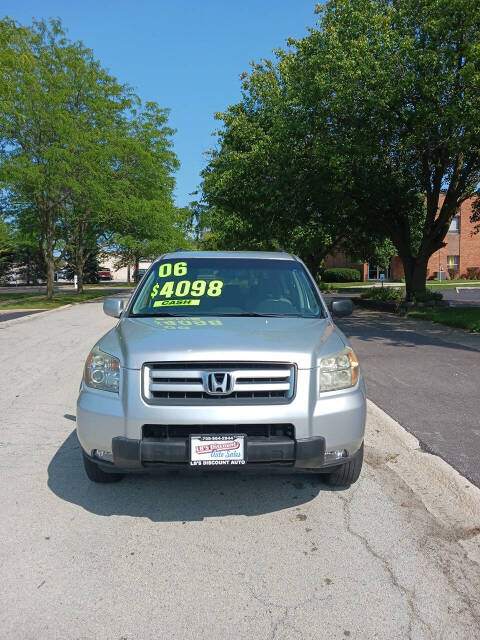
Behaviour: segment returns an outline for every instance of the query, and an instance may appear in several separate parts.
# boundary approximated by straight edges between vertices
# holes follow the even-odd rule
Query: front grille
[[[154,404],[272,404],[290,402],[294,396],[295,388],[295,365],[288,363],[213,362],[177,363],[146,363],[143,368],[143,396],[146,402]],[[209,388],[208,378],[211,373],[228,374],[231,387],[225,395],[215,395]]]
[[[142,430],[142,438],[152,440],[160,440],[172,438],[187,438],[191,435],[204,435],[245,434],[250,438],[270,438],[280,436],[286,437],[294,439],[294,426],[291,424],[241,424],[219,425],[166,425],[144,424]]]

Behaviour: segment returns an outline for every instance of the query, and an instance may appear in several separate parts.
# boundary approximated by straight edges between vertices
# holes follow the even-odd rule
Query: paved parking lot
[[[480,377],[480,335],[412,319],[406,319],[390,314],[357,309],[353,316],[339,320],[338,324],[349,338],[359,357],[366,380],[368,397],[418,438],[426,449],[441,456],[471,481],[480,487],[480,417],[479,381]]]
[[[328,488],[315,477],[204,472],[199,475],[181,472],[152,477],[131,477],[116,485],[90,484],[83,472],[75,431],[75,402],[84,359],[98,337],[115,323],[101,313],[101,303],[89,303],[16,323],[0,325],[0,499],[2,506],[0,610],[1,636],[8,639],[125,640],[222,638],[287,640],[306,639],[471,639],[480,636],[480,492],[448,468],[442,461],[419,450],[417,442],[372,406],[368,422],[367,463],[359,484],[339,492]]]
[[[457,294],[455,289],[450,289],[442,290],[443,299],[449,301],[450,306],[459,307],[480,307],[480,287],[472,289],[460,289]]]

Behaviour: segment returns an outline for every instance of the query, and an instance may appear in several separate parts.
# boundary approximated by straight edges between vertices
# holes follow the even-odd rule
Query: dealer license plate
[[[245,434],[240,435],[190,435],[190,465],[197,466],[245,465]]]

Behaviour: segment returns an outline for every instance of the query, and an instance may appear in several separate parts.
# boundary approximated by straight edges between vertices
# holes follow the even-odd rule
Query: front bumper
[[[208,469],[236,469],[270,467],[291,468],[296,471],[318,471],[325,468],[329,470],[340,463],[347,462],[355,452],[351,452],[348,457],[334,458],[325,450],[325,438],[317,437],[300,440],[285,437],[257,438],[253,437],[246,440],[246,464],[241,466],[220,465],[216,467],[208,467]],[[116,436],[112,441],[113,462],[103,460],[95,456],[88,457],[105,471],[115,473],[127,473],[159,471],[169,467],[189,467],[189,443],[187,438],[170,438],[164,441],[139,440]]]

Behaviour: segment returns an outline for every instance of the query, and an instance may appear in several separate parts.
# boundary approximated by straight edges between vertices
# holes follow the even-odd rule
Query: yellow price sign
[[[164,263],[159,266],[158,274],[159,278],[163,278],[171,276],[173,272],[173,276],[181,277],[186,275],[188,270],[187,263],[185,262],[179,262],[175,263]]]
[[[180,300],[158,300],[154,302],[153,307],[158,307],[179,306],[200,306],[200,299],[182,299]]]
[[[152,299],[159,296],[169,299],[173,296],[176,298],[182,298],[189,296],[199,298],[205,295],[212,297],[219,297],[222,293],[224,283],[220,280],[212,280],[208,282],[204,280],[197,280],[193,281],[187,280],[181,280],[177,282],[171,281],[166,281],[160,289],[160,283],[155,283],[152,289],[151,296]]]

